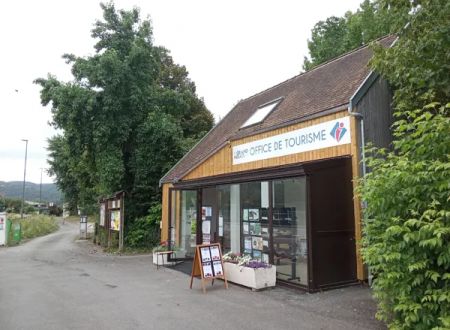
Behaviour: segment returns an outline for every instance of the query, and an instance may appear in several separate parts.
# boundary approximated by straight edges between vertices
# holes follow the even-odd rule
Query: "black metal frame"
[[[310,187],[311,183],[310,178],[308,174],[320,169],[333,166],[333,161],[338,161],[351,158],[350,156],[343,156],[298,164],[281,166],[262,169],[237,172],[229,174],[212,176],[205,178],[183,181],[174,183],[174,187],[169,189],[169,238],[171,233],[172,190],[197,190],[197,244],[201,244],[202,237],[201,232],[201,218],[202,196],[202,189],[220,185],[235,184],[258,181],[265,181],[269,182],[269,204],[268,217],[269,239],[269,259],[272,264],[274,260],[273,233],[273,181],[275,180],[299,177],[306,177],[306,227],[308,243],[307,270],[308,277],[307,281],[308,285],[298,284],[283,280],[277,279],[277,283],[287,286],[310,291],[310,292],[317,291],[314,275],[313,263],[314,249],[312,239],[313,235],[312,228]],[[337,283],[329,288],[341,285]],[[341,283],[344,284],[351,284],[352,282]],[[326,289],[324,286],[319,289]]]
[[[168,207],[169,207],[168,214],[168,240],[171,248],[174,243],[171,239],[171,235],[172,223],[171,218],[172,220],[172,193],[177,191],[188,190],[197,192],[197,203],[196,212],[197,220],[196,218],[197,223],[196,230],[196,245],[201,244],[201,227],[197,225],[200,223],[201,217],[201,189],[187,189],[169,188],[169,192]],[[177,258],[178,257],[173,258],[171,254],[168,257],[168,261],[192,260],[193,260],[193,257]]]

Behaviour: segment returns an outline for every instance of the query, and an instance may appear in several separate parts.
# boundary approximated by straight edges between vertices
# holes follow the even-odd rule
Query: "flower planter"
[[[163,266],[161,265],[168,266],[172,266],[176,263],[172,261],[170,263],[168,260],[168,254],[158,254],[158,252],[153,252],[153,264],[156,265]]]
[[[241,285],[252,288],[252,290],[257,290],[269,287],[274,287],[276,283],[276,265],[269,268],[252,268],[240,266],[234,263],[224,262],[224,270],[227,281],[229,281]]]

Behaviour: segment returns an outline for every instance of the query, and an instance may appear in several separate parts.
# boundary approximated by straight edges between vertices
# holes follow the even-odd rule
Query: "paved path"
[[[0,330],[21,329],[96,329],[235,329],[384,329],[373,317],[375,307],[367,288],[356,287],[330,291],[311,295],[291,290],[280,288],[258,292],[232,285],[227,291],[219,281],[203,295],[200,289],[199,281],[195,282],[193,291],[188,288],[189,277],[182,273],[169,269],[153,267],[150,256],[127,257],[111,256],[96,252],[94,246],[89,243],[76,240],[77,226],[66,222],[57,233],[35,239],[18,247],[0,248]]]

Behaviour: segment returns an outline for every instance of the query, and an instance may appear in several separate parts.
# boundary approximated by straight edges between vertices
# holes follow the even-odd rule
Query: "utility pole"
[[[28,140],[26,139],[22,139],[22,141],[26,142],[25,157],[24,173],[23,186],[22,196],[21,213],[21,218],[23,219],[24,204],[25,194],[26,171],[27,157],[27,152]]]
[[[39,202],[39,209],[41,208],[42,200],[42,174],[43,168],[40,168],[41,172],[40,179],[40,187]]]

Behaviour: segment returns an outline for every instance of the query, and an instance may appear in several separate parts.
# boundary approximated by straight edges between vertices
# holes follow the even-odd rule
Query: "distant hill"
[[[22,198],[22,194],[23,182],[17,181],[12,181],[8,182],[0,181],[0,195],[10,198]],[[42,184],[42,201],[52,202],[59,203],[62,201],[62,195],[55,184]],[[39,201],[40,186],[41,185],[29,182],[26,182],[25,187],[25,200],[30,201]]]

